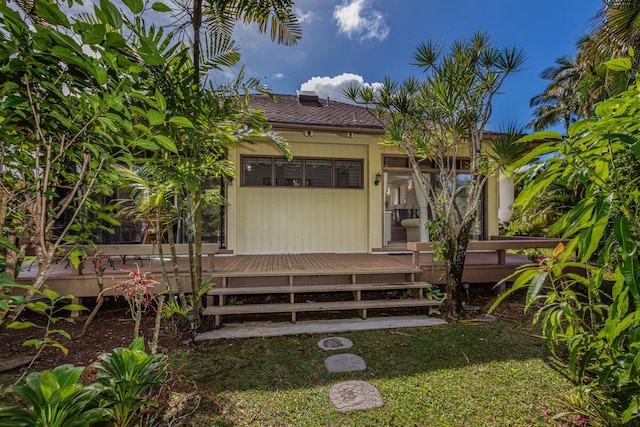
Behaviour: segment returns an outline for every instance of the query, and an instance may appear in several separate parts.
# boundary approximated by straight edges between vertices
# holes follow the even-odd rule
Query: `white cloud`
[[[286,77],[284,73],[275,73],[274,75],[273,73],[273,78],[278,79],[284,79]]]
[[[297,8],[294,8],[294,12],[299,20],[300,24],[316,21],[317,17],[315,13],[311,11],[305,12],[301,9]]]
[[[375,39],[382,41],[386,39],[390,31],[381,12],[372,8],[371,4],[371,0],[343,0],[342,4],[335,7],[333,15],[338,24],[339,33],[344,33],[349,38],[355,38],[360,40]]]
[[[350,73],[344,73],[340,75],[332,77],[313,77],[301,85],[300,90],[316,92],[321,98],[326,98],[328,97],[333,100],[345,102],[351,102],[344,97],[342,92],[350,85],[367,86],[378,88],[382,86],[382,83],[366,83],[362,76]]]

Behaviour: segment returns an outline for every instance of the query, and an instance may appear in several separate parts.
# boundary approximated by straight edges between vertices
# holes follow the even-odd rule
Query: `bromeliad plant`
[[[640,128],[640,78],[637,83],[622,95],[598,104],[595,111],[598,118],[576,122],[569,129],[567,139],[554,132],[541,132],[526,139],[552,139],[533,151],[524,161],[546,154],[555,154],[546,159],[546,173],[539,175],[523,189],[515,204],[522,206],[534,203],[535,196],[559,181],[576,178],[586,188],[582,200],[552,226],[550,233],[569,239],[568,245],[558,247],[552,256],[524,268],[506,280],[516,280],[505,296],[522,289],[527,289],[527,308],[539,307],[534,319],[540,323],[549,345],[557,356],[568,354],[568,372],[576,384],[575,394],[566,398],[573,411],[593,425],[637,425],[640,421],[640,232]]]

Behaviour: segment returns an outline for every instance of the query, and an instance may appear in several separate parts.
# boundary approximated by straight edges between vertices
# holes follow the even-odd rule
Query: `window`
[[[302,187],[303,171],[301,159],[295,159],[288,161],[284,158],[275,158],[275,186]]]
[[[244,157],[242,161],[242,184],[246,186],[271,186],[272,176],[272,165],[273,159],[268,157]]]
[[[363,160],[305,158],[296,158],[290,161],[280,157],[247,157],[242,157],[242,186],[300,187],[313,188],[363,188]]]
[[[333,161],[326,159],[305,159],[305,186],[308,187],[329,188],[333,187],[332,175],[333,165]]]
[[[336,183],[336,187],[341,188],[362,188],[362,162],[358,161],[336,160],[335,163]]]
[[[409,168],[409,161],[407,157],[393,157],[385,156],[384,159],[384,167],[387,168]]]

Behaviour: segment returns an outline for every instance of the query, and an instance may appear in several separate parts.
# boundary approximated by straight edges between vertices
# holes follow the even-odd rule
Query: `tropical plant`
[[[33,346],[37,351],[33,358],[29,367],[30,368],[40,355],[45,348],[50,347],[57,348],[65,354],[68,354],[68,349],[55,338],[62,337],[67,339],[71,338],[70,334],[63,329],[52,329],[59,321],[74,322],[73,318],[59,315],[63,312],[86,310],[84,306],[72,303],[64,304],[65,301],[74,299],[73,295],[61,296],[56,292],[45,287],[43,290],[34,290],[29,286],[19,286],[28,291],[33,291],[38,296],[38,300],[25,302],[27,309],[43,316],[46,320],[45,326],[41,326],[29,321],[15,321],[8,325],[8,328],[16,330],[28,328],[34,328],[42,330],[42,338],[35,338],[27,340],[22,344],[25,346]],[[14,288],[20,285],[13,285]]]
[[[166,356],[160,354],[150,355],[145,352],[144,340],[140,337],[135,339],[127,348],[115,348],[112,353],[106,353],[99,356],[99,361],[93,365],[97,381],[103,388],[100,405],[106,409],[108,416],[117,427],[127,427],[135,425],[145,412],[158,410],[159,400],[163,387],[168,387],[169,367]]]
[[[170,326],[170,330],[176,339],[181,339],[187,327],[192,339],[195,340],[195,336],[197,332],[198,324],[198,320],[194,314],[197,313],[196,302],[206,295],[209,290],[213,287],[213,278],[205,283],[198,293],[187,296],[187,303],[184,307],[179,301],[174,298],[168,298],[163,307],[163,318],[169,322]]]
[[[585,189],[577,173],[571,173],[566,176],[551,183],[544,191],[532,196],[532,199],[525,204],[516,199],[513,206],[513,214],[507,229],[507,234],[513,235],[536,236],[547,237],[553,224],[576,205],[583,198]],[[548,165],[542,164],[523,168],[527,169],[514,178],[515,191],[520,192],[522,188],[529,185],[540,176],[545,174]]]
[[[578,403],[574,410],[593,425],[637,425],[639,420],[640,394],[640,376],[638,366],[640,355],[640,264],[640,180],[637,173],[640,168],[640,137],[637,118],[640,114],[640,79],[627,92],[595,105],[596,119],[578,121],[570,126],[567,138],[553,132],[545,132],[528,136],[525,140],[550,139],[521,160],[523,164],[535,157],[555,153],[544,160],[545,172],[529,182],[518,197],[518,203],[525,205],[536,202],[536,195],[574,175],[585,188],[581,200],[555,222],[548,232],[570,240],[557,248],[553,255],[534,265],[527,266],[506,280],[516,280],[507,294],[527,288],[527,308],[539,307],[534,319],[540,322],[550,348],[560,356],[566,349],[569,361],[567,368],[576,385],[576,393],[566,401]]]
[[[100,204],[90,202],[90,197],[111,192],[117,164],[132,164],[132,151],[157,151],[176,152],[175,144],[162,133],[157,117],[165,117],[153,91],[139,90],[139,83],[147,74],[141,62],[150,66],[159,64],[157,39],[131,36],[124,28],[144,11],[142,2],[125,2],[129,15],[126,20],[113,4],[105,0],[94,6],[94,13],[70,20],[58,6],[45,0],[35,0],[27,10],[17,11],[4,4],[0,6],[0,60],[3,66],[0,95],[4,101],[0,106],[0,130],[3,142],[0,158],[1,177],[0,200],[7,201],[0,206],[0,230],[4,239],[17,242],[17,250],[5,250],[6,270],[14,279],[26,248],[35,250],[38,271],[32,285],[36,291],[43,286],[53,259],[62,243],[86,242],[91,233],[84,221],[91,209]],[[25,304],[18,304],[9,312],[0,313],[0,331],[17,318]],[[34,291],[28,291],[26,301],[33,299]],[[187,122],[179,118],[166,117],[178,123]],[[94,50],[95,55],[86,55],[86,49]],[[102,219],[114,222],[107,213]]]
[[[158,310],[155,299],[160,294],[154,293],[155,287],[161,285],[147,272],[141,271],[138,265],[136,271],[129,271],[129,279],[120,281],[104,291],[112,291],[116,297],[122,296],[129,306],[129,312],[134,323],[133,334],[134,339],[139,338],[142,316],[150,310]]]
[[[478,33],[468,40],[455,42],[445,55],[433,42],[420,44],[414,56],[415,63],[425,71],[427,77],[422,81],[413,77],[405,80],[401,85],[387,78],[380,90],[364,87],[350,87],[344,92],[347,97],[357,102],[373,106],[377,115],[385,119],[386,127],[385,142],[399,147],[407,154],[414,173],[415,188],[427,201],[430,217],[428,224],[438,257],[446,263],[446,298],[444,308],[447,313],[462,314],[462,276],[467,247],[487,179],[498,167],[489,161],[485,147],[485,127],[490,118],[493,97],[500,89],[508,76],[520,68],[524,60],[523,52],[516,49],[500,49],[493,46],[488,34]],[[458,167],[460,157],[468,157],[470,173],[465,181],[459,176]],[[430,161],[438,171],[433,180],[422,174],[421,161]]]
[[[220,118],[229,118],[228,106],[233,106],[236,113],[247,108],[246,101],[239,97],[238,84],[244,85],[242,71],[236,81],[214,93],[202,84],[210,71],[235,65],[240,59],[239,49],[231,37],[234,26],[239,20],[247,24],[256,23],[259,32],[264,33],[269,26],[271,38],[281,44],[294,45],[301,36],[301,28],[293,9],[293,0],[216,1],[205,4],[200,0],[191,1],[173,0],[177,10],[176,21],[177,32],[185,31],[191,34],[189,47],[191,51],[189,66],[186,70],[181,69],[179,76],[167,82],[165,94],[169,100],[169,94],[178,94],[174,102],[169,102],[170,107],[181,110],[180,114],[189,117],[195,125],[203,118],[213,125],[212,129],[222,130],[218,126],[230,123]],[[185,200],[188,215],[186,219],[187,242],[194,247],[190,259],[191,284],[194,292],[198,292],[202,283],[202,190],[198,180],[190,179],[184,187],[188,196]],[[224,129],[224,135],[219,135],[216,131],[203,133],[200,127],[195,131],[180,138],[188,145],[182,151],[186,159],[196,157],[195,165],[206,165],[200,161],[204,156],[212,164],[224,164],[225,138],[219,137],[234,135],[232,129]],[[212,136],[222,145],[216,148],[217,155],[212,160],[207,142]],[[245,87],[250,90],[263,91],[260,83],[252,79]],[[251,120],[244,120],[254,126],[258,124]],[[219,177],[233,172],[212,175]],[[190,169],[182,172],[190,174]],[[158,87],[156,81],[152,87]],[[236,126],[236,130],[243,129]]]
[[[4,409],[0,410],[0,425],[4,426],[27,427],[82,427],[102,424],[105,420],[106,410],[96,406],[96,399],[102,391],[102,386],[94,384],[86,386],[78,382],[83,371],[83,367],[76,367],[67,364],[59,366],[50,371],[35,372],[28,375],[25,385],[9,387],[8,391],[17,396],[25,407]]]

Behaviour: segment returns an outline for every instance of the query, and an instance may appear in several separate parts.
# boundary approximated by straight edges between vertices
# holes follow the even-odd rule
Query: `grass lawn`
[[[200,344],[198,349],[174,352],[170,356],[176,367],[182,366],[181,373],[198,385],[202,392],[216,399],[217,404],[205,398],[191,422],[193,426],[485,426],[538,426],[555,425],[551,416],[563,409],[557,398],[571,388],[571,384],[554,367],[543,340],[527,335],[530,330],[508,322],[499,322],[494,324],[462,323],[438,327],[358,332],[339,334],[354,341],[354,347],[334,352],[325,352],[317,347],[317,341],[332,335],[307,335],[239,340],[221,340]],[[333,384],[347,380],[365,380],[377,387],[383,399],[384,407],[365,411],[337,412],[329,401],[329,390]],[[328,374],[324,365],[324,358],[336,353],[352,353],[364,357],[368,370],[360,372]]]

